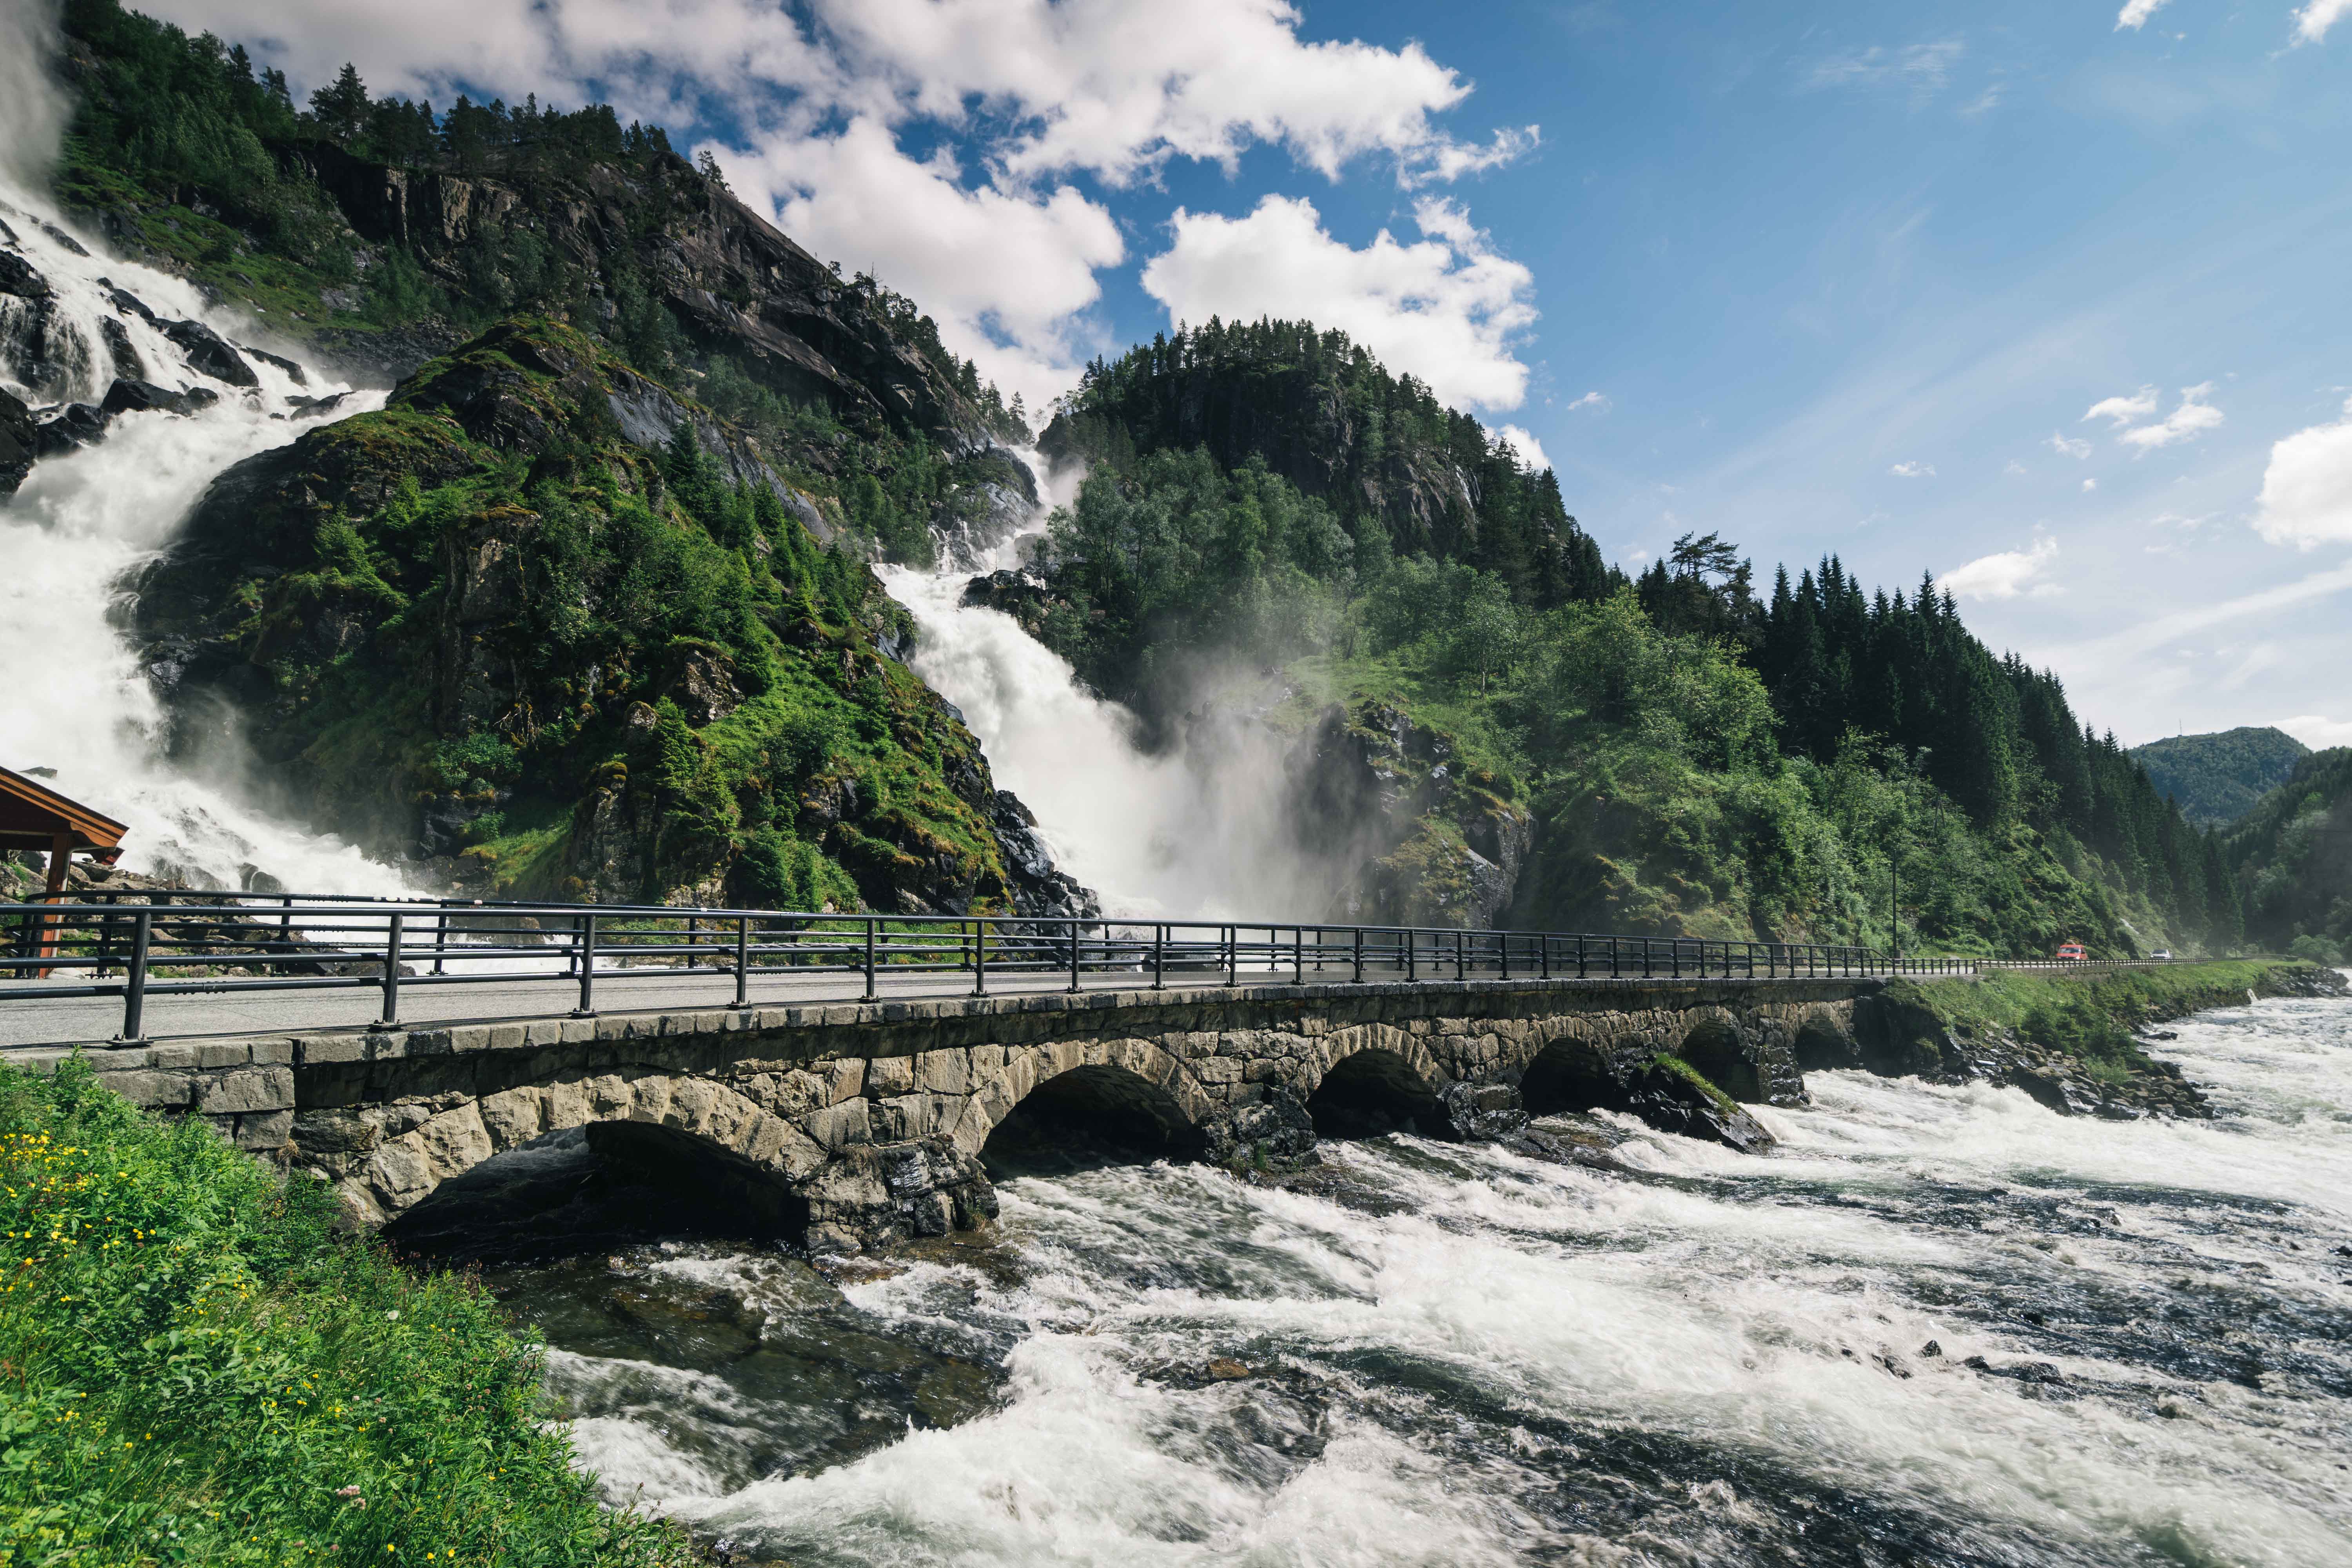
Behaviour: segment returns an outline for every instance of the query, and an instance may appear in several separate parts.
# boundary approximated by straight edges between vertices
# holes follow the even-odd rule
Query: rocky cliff
[[[944,703],[892,656],[908,646],[912,626],[861,562],[819,543],[813,505],[774,473],[742,433],[561,322],[523,319],[503,324],[407,377],[383,410],[335,422],[224,472],[169,549],[139,574],[129,618],[175,717],[182,751],[202,752],[232,727],[303,816],[468,888],[617,900],[726,900],[780,907],[1078,912],[1089,897],[1054,870],[1018,803],[996,791],[977,742]]]

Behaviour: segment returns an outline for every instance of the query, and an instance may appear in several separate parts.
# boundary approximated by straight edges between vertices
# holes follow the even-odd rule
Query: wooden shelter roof
[[[0,766],[0,849],[51,850],[58,833],[67,835],[72,849],[94,851],[100,859],[113,861],[128,826],[50,789],[37,780]]]

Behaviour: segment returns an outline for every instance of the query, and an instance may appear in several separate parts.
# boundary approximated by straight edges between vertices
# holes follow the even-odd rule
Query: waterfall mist
[[[945,552],[936,571],[882,567],[886,586],[914,615],[921,633],[909,664],[931,687],[958,706],[982,745],[997,781],[1029,805],[1062,869],[1097,892],[1111,915],[1311,921],[1328,918],[1365,852],[1354,835],[1325,826],[1318,843],[1303,840],[1297,804],[1297,741],[1235,707],[1209,701],[1197,705],[1161,748],[1145,746],[1142,723],[1132,711],[1087,689],[1071,666],[1000,610],[961,602],[975,563],[955,564]],[[976,561],[981,573],[1018,565],[1042,532],[1051,510],[1073,497],[1083,471],[1046,471],[1034,452],[1023,451],[1044,499],[1020,530]],[[1195,688],[1207,692],[1218,685],[1205,669]]]

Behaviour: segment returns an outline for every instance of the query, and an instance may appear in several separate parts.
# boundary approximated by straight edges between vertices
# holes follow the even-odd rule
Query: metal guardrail
[[[882,977],[939,973],[970,973],[974,995],[987,995],[991,976],[1055,973],[1077,992],[1088,974],[1127,973],[1163,989],[1170,976],[1215,975],[1224,986],[1267,975],[1465,981],[1473,978],[1787,978],[1962,973],[1996,964],[1973,959],[1890,958],[1865,947],[1605,934],[1223,921],[1154,921],[1005,915],[919,917],[709,908],[153,890],[0,907],[0,932],[11,933],[0,971],[1,1001],[119,995],[123,1042],[142,1039],[146,998],[172,994],[361,989],[381,992],[381,1026],[397,1026],[403,988],[566,978],[577,984],[576,1016],[594,1016],[599,985],[702,972],[731,978],[733,1005],[745,1005],[755,975],[857,974],[870,1001]]]

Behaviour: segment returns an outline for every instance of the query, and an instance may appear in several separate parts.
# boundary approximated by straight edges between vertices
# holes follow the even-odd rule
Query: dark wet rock
[[[58,456],[95,443],[103,438],[111,416],[97,406],[74,403],[37,424],[35,433],[36,454],[42,458]]]
[[[350,395],[346,392],[320,396],[291,395],[286,399],[288,405],[294,410],[293,417],[297,419],[324,417],[339,409]]]
[[[0,500],[14,494],[26,476],[38,454],[37,427],[26,405],[5,390],[0,390]]]
[[[1034,814],[1010,791],[995,791],[990,822],[1013,886],[1016,913],[1093,920],[1102,913],[1097,895],[1058,868],[1038,830]]]
[[[110,279],[100,279],[99,283],[109,289],[110,301],[119,312],[136,316],[160,328],[163,323],[147,305],[134,295],[112,284]]]
[[[217,403],[220,395],[207,388],[195,388],[181,393],[148,382],[120,377],[112,384],[100,406],[109,416],[131,412],[158,411],[180,415],[191,415]]]
[[[245,345],[238,345],[247,357],[267,363],[285,374],[298,385],[307,385],[307,376],[302,367],[295,361]]]
[[[51,298],[51,289],[45,278],[26,259],[9,252],[0,250],[0,293],[33,301]]]
[[[78,257],[88,258],[91,253],[68,233],[52,223],[41,220],[39,226],[44,234],[53,241]]]
[[[100,331],[117,378],[143,379],[146,374],[144,363],[132,342],[128,330],[118,318],[101,318]]]
[[[995,609],[1011,616],[1034,638],[1042,634],[1045,617],[1055,599],[1044,579],[1030,572],[1007,569],[971,578],[961,599],[963,605]]]
[[[1660,1131],[1724,1144],[1743,1153],[1769,1153],[1777,1143],[1769,1131],[1742,1108],[1675,1058],[1662,1058],[1633,1082],[1625,1095],[1622,1108]]]
[[[1923,1345],[1918,1353],[1922,1359],[1939,1359],[1944,1353],[1938,1342],[1931,1339]]]
[[[190,320],[159,323],[163,333],[183,350],[190,369],[236,387],[257,387],[258,378],[236,350],[204,323]]]

